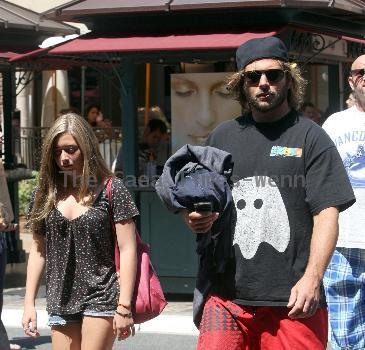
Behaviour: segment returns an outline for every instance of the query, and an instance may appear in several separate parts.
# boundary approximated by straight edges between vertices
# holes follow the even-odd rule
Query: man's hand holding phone
[[[198,203],[195,203],[193,207],[194,207],[193,211],[184,211],[183,216],[185,222],[192,231],[198,233],[204,233],[209,232],[214,222],[219,216],[219,212],[213,212],[212,204],[209,202],[202,202]]]

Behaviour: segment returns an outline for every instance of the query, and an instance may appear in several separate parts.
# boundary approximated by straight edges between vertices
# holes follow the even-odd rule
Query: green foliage
[[[32,179],[23,180],[18,183],[18,188],[19,210],[19,215],[25,215],[27,211],[29,204],[31,195],[37,183],[38,177],[38,172],[36,171],[32,171],[32,175],[35,177]]]

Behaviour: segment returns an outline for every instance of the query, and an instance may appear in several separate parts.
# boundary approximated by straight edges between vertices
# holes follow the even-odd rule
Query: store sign
[[[349,41],[339,40],[334,37],[312,33],[306,32],[300,32],[293,30],[290,35],[289,40],[289,50],[302,54],[316,54],[321,53],[334,56],[341,57],[355,58],[361,55],[365,54],[365,44]]]
[[[350,58],[354,59],[357,58],[357,57],[365,54],[365,45],[363,44],[349,41],[348,43],[347,41],[347,57]]]
[[[334,56],[342,57],[346,57],[347,49],[346,42],[330,36],[313,33],[305,32],[300,32],[293,30],[290,36],[289,43],[289,47],[290,51],[294,51],[303,54],[324,54]]]
[[[322,42],[318,45],[322,48],[321,54],[323,54],[340,57],[346,57],[347,55],[347,42],[343,40],[339,40],[336,38],[331,36],[321,35],[314,35],[312,40],[316,41],[320,40]],[[316,44],[315,42],[314,45]]]
[[[313,53],[313,48],[314,50],[313,44],[314,42],[312,33],[304,32],[299,32],[294,30],[291,34],[289,40],[289,51],[293,51],[303,53]],[[316,42],[316,47],[317,47],[320,42]]]

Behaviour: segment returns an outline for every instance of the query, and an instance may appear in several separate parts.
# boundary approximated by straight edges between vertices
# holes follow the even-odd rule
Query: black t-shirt
[[[353,192],[336,147],[326,133],[316,124],[293,110],[278,121],[270,123],[256,123],[250,114],[223,123],[214,130],[208,139],[207,144],[231,153],[234,161],[233,178],[234,185],[232,190],[235,206],[235,225],[233,241],[235,260],[231,270],[223,278],[224,289],[240,304],[251,305],[283,306],[287,304],[291,289],[302,276],[307,265],[313,226],[313,215],[328,207],[336,206],[343,211],[355,201]],[[321,304],[325,303],[322,289]]]

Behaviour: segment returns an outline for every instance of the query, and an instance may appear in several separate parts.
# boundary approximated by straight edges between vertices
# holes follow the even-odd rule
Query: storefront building
[[[126,183],[135,196],[141,212],[139,225],[143,239],[151,245],[152,259],[166,291],[174,293],[191,293],[194,287],[197,264],[194,237],[184,225],[180,216],[170,213],[163,207],[150,183],[133,180],[140,176],[144,169],[139,169],[138,154],[138,137],[150,116],[145,111],[156,105],[168,122],[171,132],[168,148],[172,153],[185,143],[203,144],[208,134],[219,122],[239,115],[241,109],[228,95],[224,85],[225,77],[235,71],[234,58],[235,50],[241,43],[255,37],[278,35],[289,48],[291,60],[301,66],[309,83],[306,98],[320,110],[323,118],[335,111],[342,109],[348,92],[346,77],[349,65],[353,59],[365,50],[364,42],[365,26],[363,7],[353,5],[348,0],[332,6],[330,1],[285,1],[261,1],[259,8],[256,1],[236,1],[228,2],[183,0],[167,1],[116,1],[100,4],[86,0],[67,7],[61,7],[45,14],[51,18],[84,22],[92,32],[82,37],[35,54],[17,58],[13,63],[18,66],[26,62],[27,67],[48,67],[68,66],[69,75],[75,83],[70,88],[77,108],[83,109],[87,102],[98,102],[107,116],[112,120],[114,125],[122,127],[123,168]],[[88,86],[76,80],[84,74]]]

